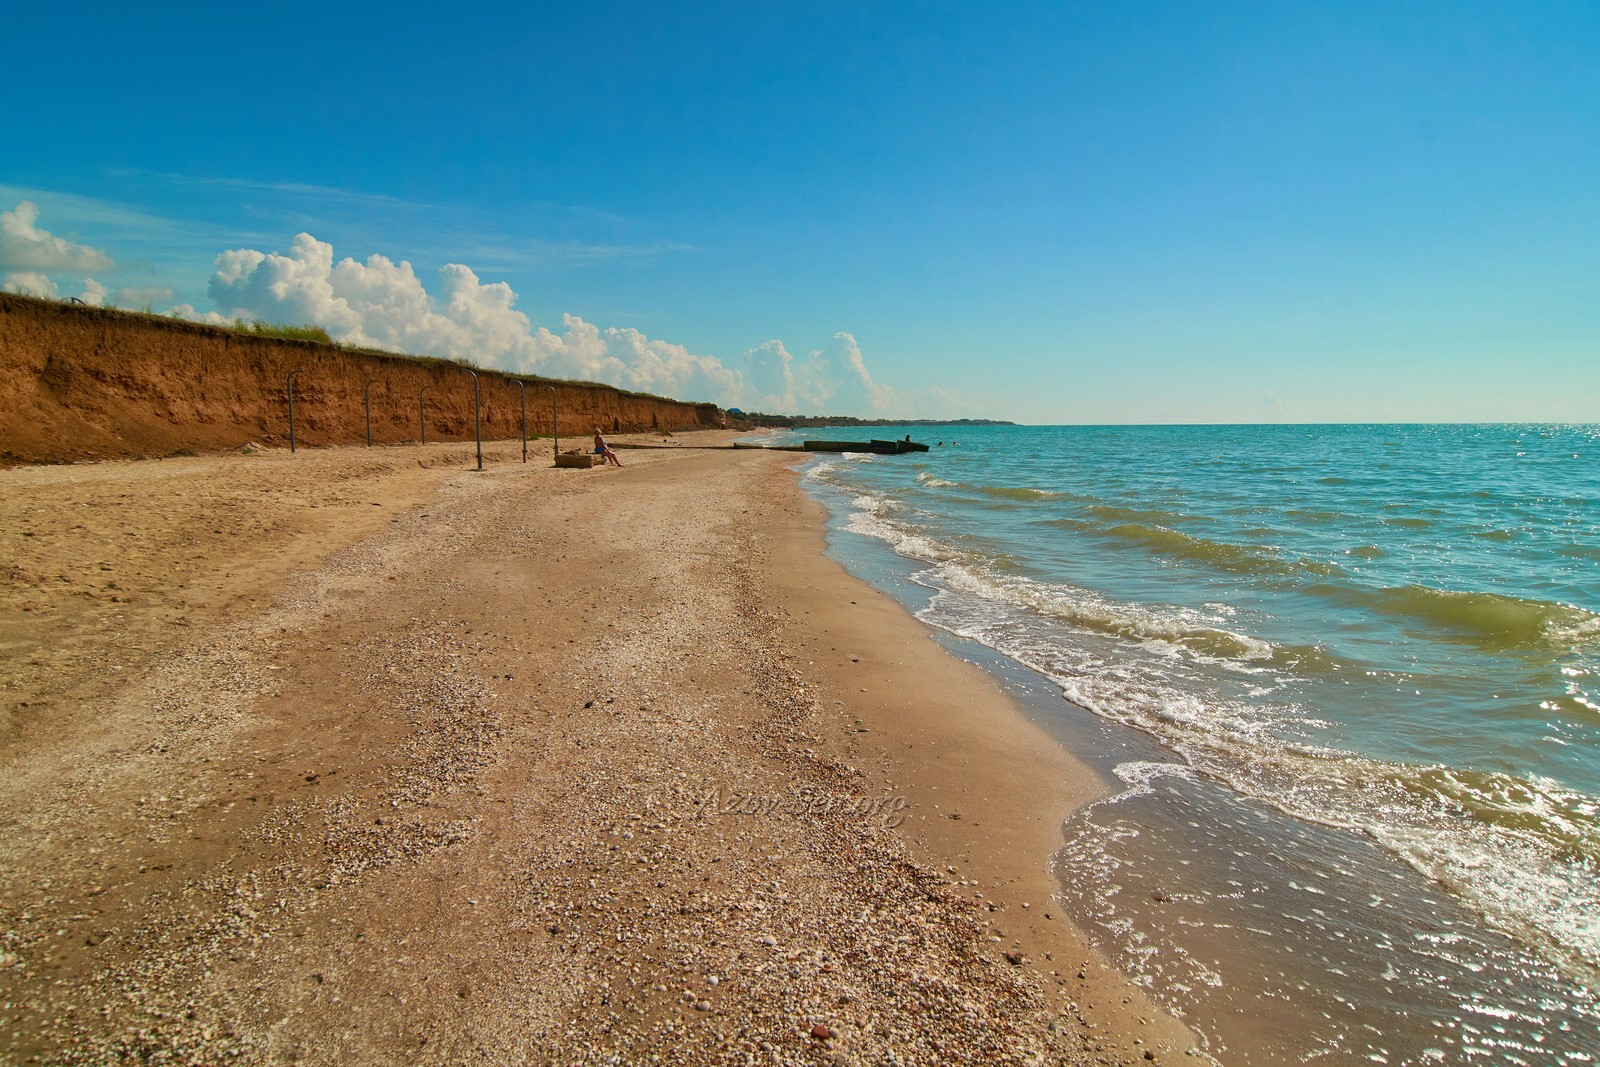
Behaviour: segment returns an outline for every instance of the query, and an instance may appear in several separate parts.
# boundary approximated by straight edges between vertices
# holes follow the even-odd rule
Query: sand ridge
[[[901,609],[849,579],[817,553],[817,519],[780,454],[624,450],[624,468],[558,472],[500,443],[480,474],[457,446],[307,452],[4,472],[9,528],[33,531],[4,563],[5,722],[0,764],[0,1060],[49,1062],[794,1063],[1131,1062],[1182,1055],[1189,1038],[1101,968],[1048,905],[1049,806],[1023,827],[1007,827],[975,774],[1032,747],[1038,773],[1010,785],[1012,800],[1063,769],[1004,706],[973,736],[949,715],[918,725],[905,706],[961,686],[960,707],[1004,705],[996,687],[937,648]],[[847,655],[821,657],[840,599],[857,601]],[[962,820],[948,819],[941,790],[960,798]],[[199,519],[238,513],[238,528]]]

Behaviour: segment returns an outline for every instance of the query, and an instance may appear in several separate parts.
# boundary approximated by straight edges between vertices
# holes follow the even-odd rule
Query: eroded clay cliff
[[[420,433],[419,395],[424,396],[427,440],[464,440],[473,438],[473,378],[461,364],[247,335],[230,330],[154,316],[0,294],[0,462],[7,465],[121,457],[146,457],[237,448],[248,443],[281,446],[289,442],[287,378],[294,371],[295,438],[300,447],[366,443],[368,382],[373,443],[415,442]],[[627,392],[609,386],[525,377],[527,429],[531,435],[550,435],[553,398],[562,436],[587,437],[598,427],[608,432],[673,431],[721,426],[718,407]],[[523,401],[511,375],[479,369],[483,439],[520,437]]]

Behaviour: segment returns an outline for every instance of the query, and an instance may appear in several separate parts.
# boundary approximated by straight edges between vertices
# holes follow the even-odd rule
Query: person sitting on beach
[[[619,458],[606,442],[599,428],[597,426],[594,437],[594,454],[601,455],[605,461],[620,467],[622,465]]]

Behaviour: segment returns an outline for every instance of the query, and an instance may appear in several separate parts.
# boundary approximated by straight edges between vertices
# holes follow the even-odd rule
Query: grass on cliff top
[[[323,327],[312,325],[297,325],[269,323],[259,319],[248,323],[241,319],[234,322],[231,328],[237,332],[248,335],[260,337],[306,341],[322,344],[333,345],[333,340]]]

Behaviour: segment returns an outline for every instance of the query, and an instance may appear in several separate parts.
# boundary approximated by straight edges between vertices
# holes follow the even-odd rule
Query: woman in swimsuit
[[[603,456],[606,462],[619,466],[622,466],[618,457],[605,441],[599,428],[597,426],[594,437],[594,453]]]

